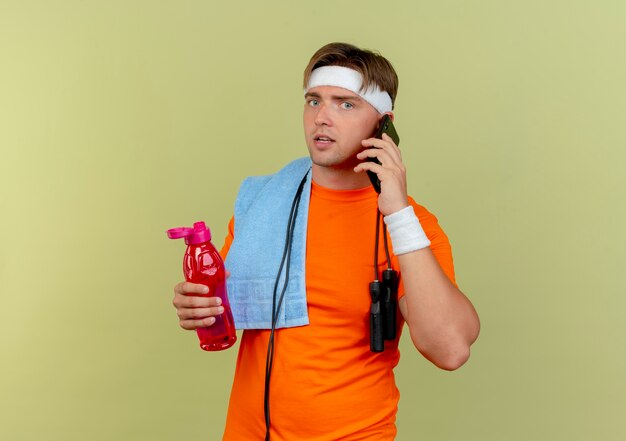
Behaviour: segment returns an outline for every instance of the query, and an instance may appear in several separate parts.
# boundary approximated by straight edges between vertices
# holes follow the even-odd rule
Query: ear
[[[391,112],[385,112],[385,114],[389,115],[392,122],[394,121],[394,113],[390,111]]]

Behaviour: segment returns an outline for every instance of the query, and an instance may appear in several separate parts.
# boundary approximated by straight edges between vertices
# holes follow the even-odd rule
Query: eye
[[[340,107],[345,110],[349,110],[355,107],[354,106],[352,103],[348,102],[344,102],[342,103],[341,103]]]
[[[319,105],[319,101],[316,99],[310,99],[307,101],[309,106],[313,107],[317,107]]]

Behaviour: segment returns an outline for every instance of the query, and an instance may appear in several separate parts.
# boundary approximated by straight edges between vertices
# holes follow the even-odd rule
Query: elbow
[[[470,335],[459,336],[451,343],[449,343],[436,360],[431,360],[436,366],[444,370],[451,371],[456,370],[465,364],[469,360],[471,352],[471,346],[476,340],[478,336],[480,328],[478,324],[472,331]]]
[[[469,346],[465,346],[465,347],[457,349],[443,356],[431,359],[431,362],[440,369],[448,371],[453,371],[458,369],[466,363],[470,356],[470,350]]]
[[[470,357],[470,347],[476,340],[480,332],[480,323],[476,315],[476,319],[459,328],[450,327],[433,331],[426,335],[422,335],[409,326],[411,333],[411,338],[416,349],[427,359],[440,369],[448,371],[453,371],[458,369],[466,363]]]
[[[463,342],[452,343],[450,342],[436,347],[428,348],[420,347],[414,340],[414,344],[416,348],[423,356],[440,369],[448,371],[453,371],[458,369],[466,363],[470,357],[470,344]]]

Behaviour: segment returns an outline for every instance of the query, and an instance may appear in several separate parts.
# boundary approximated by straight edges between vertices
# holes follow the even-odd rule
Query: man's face
[[[360,141],[372,137],[382,115],[356,94],[346,89],[333,86],[319,86],[311,89],[305,94],[304,121],[304,129],[307,146],[313,163],[319,166],[341,169],[353,169],[360,161],[354,156],[364,148]]]

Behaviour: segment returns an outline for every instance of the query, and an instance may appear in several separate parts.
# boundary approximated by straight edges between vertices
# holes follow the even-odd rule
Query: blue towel
[[[301,326],[309,324],[306,298],[305,267],[306,237],[311,184],[311,162],[309,158],[301,158],[290,163],[274,175],[247,178],[241,185],[234,209],[234,238],[226,258],[226,268],[231,274],[227,282],[229,300],[237,329],[271,329],[273,291],[283,253],[290,211],[298,186],[306,174],[307,178],[301,198],[293,235],[288,285],[278,319],[276,328]],[[285,278],[284,267],[277,291],[277,298],[281,292]]]

